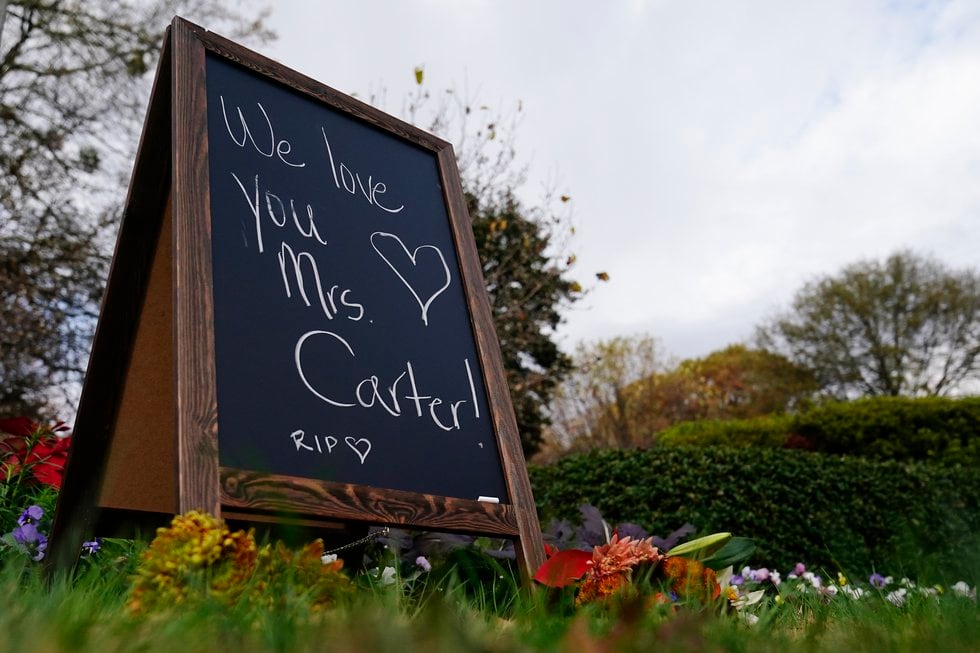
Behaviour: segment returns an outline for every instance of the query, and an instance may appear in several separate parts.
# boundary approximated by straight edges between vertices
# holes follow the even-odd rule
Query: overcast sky
[[[391,111],[414,85],[413,68],[421,64],[432,89],[466,88],[482,102],[504,106],[522,101],[525,118],[517,137],[518,152],[532,167],[524,197],[534,198],[545,180],[554,179],[573,199],[575,277],[585,283],[602,269],[612,276],[569,313],[559,334],[567,350],[579,341],[645,332],[657,336],[674,356],[698,356],[750,337],[757,322],[787,303],[804,282],[863,258],[881,258],[902,247],[931,254],[956,267],[977,266],[980,255],[980,1],[748,1],[744,2],[432,0],[318,2],[291,0],[275,3],[270,22],[280,38],[262,52],[339,90],[362,96],[385,86]]]

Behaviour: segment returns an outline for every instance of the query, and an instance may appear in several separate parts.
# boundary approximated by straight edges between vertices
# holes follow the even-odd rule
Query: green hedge
[[[926,577],[945,576],[948,582],[962,578],[975,583],[980,561],[980,470],[950,464],[881,462],[792,450],[713,447],[663,447],[647,450],[605,450],[570,456],[551,466],[532,466],[530,472],[541,519],[546,525],[551,517],[574,519],[581,503],[595,504],[610,523],[632,521],[661,536],[688,521],[702,534],[727,530],[756,540],[758,548],[752,562],[785,571],[798,562],[862,574],[874,569],[898,576],[905,573]]]
[[[879,397],[846,402],[834,402],[798,414],[741,420],[718,420],[681,423],[660,433],[658,443],[665,445],[713,445],[802,448],[825,453],[857,455],[886,460],[921,460],[940,459],[967,464],[980,464],[980,398],[974,397],[960,399]]]
[[[813,443],[816,450],[828,453],[847,453],[894,460],[920,460],[943,458],[968,463],[980,463],[980,397],[957,399],[880,397],[841,403],[830,403],[794,417],[794,432]]]
[[[661,432],[658,436],[657,442],[663,446],[696,445],[700,446],[717,445],[722,446],[783,448],[793,431],[793,418],[788,415],[776,415],[753,418],[724,420],[716,419],[681,422]]]

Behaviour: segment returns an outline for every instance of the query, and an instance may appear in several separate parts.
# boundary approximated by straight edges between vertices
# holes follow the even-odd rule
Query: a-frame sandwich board
[[[522,574],[528,579],[544,558],[540,530],[485,287],[451,145],[196,25],[176,17],[167,33],[137,156],[81,400],[53,531],[49,565],[61,569],[74,563],[81,539],[120,525],[149,524],[194,509],[242,521],[375,524],[513,538]]]

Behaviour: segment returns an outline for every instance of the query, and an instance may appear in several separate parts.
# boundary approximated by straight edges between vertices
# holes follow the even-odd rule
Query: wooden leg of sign
[[[544,562],[544,553],[539,522],[533,504],[528,508],[518,510],[518,520],[519,536],[515,543],[515,549],[517,557],[517,561],[521,574],[522,584],[528,587],[533,586],[533,577],[537,570]]]
[[[173,103],[172,125],[174,162],[174,246],[176,379],[174,389],[177,401],[178,512],[201,510],[220,517],[218,467],[217,408],[214,356],[212,277],[210,254],[210,225],[206,215],[200,214],[200,207],[209,206],[205,84],[205,54],[186,23],[175,21],[173,29],[174,48]]]

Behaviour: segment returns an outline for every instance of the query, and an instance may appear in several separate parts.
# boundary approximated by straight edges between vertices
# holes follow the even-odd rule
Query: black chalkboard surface
[[[506,503],[507,494],[455,252],[436,157],[430,152],[210,53],[206,59],[215,349],[220,465],[227,467],[462,498],[495,497]]]

